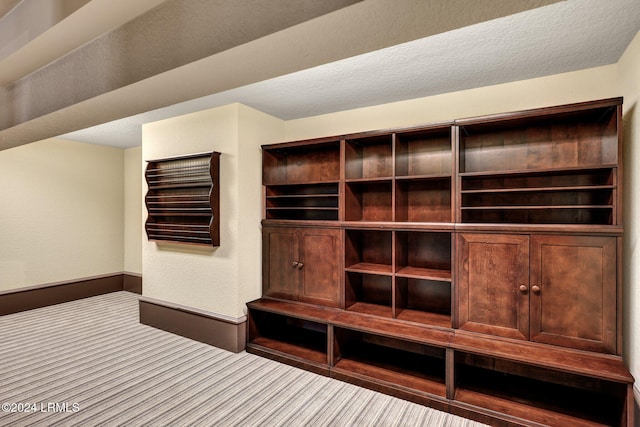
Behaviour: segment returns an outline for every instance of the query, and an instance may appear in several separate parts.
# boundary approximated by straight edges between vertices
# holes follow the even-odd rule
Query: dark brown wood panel
[[[342,230],[335,229],[301,228],[299,232],[299,239],[300,263],[297,267],[302,273],[300,292],[300,301],[340,307],[343,294],[341,284],[341,266],[340,257],[342,245]]]
[[[5,315],[47,306],[76,300],[123,290],[123,274],[120,273],[111,275],[91,278],[84,278],[57,283],[47,284],[32,287],[1,291],[0,294],[0,315]]]
[[[459,325],[461,329],[503,336],[511,338],[529,339],[529,266],[529,237],[520,235],[465,234],[458,235],[459,301]]]
[[[297,300],[299,296],[299,292],[298,287],[300,272],[295,263],[299,262],[298,249],[298,237],[296,228],[272,227],[263,227],[263,253],[265,256],[263,259],[263,294],[267,296],[277,297]]]
[[[616,353],[616,297],[617,293],[616,262],[616,237],[569,236],[531,236],[531,339],[535,341],[578,348],[593,351]]]

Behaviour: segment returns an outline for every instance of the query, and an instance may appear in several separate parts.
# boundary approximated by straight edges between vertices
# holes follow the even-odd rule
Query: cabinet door
[[[303,265],[299,268],[301,275],[300,299],[306,302],[337,307],[341,306],[340,296],[342,295],[340,283],[340,273],[342,269],[340,262],[340,248],[342,247],[341,230],[333,229],[300,228],[299,235],[300,261]]]
[[[592,351],[616,353],[616,304],[617,286],[616,237],[567,236],[531,236],[531,339],[534,341],[572,347]]]
[[[529,268],[529,237],[521,235],[475,234],[458,234],[458,314],[459,328],[466,330],[519,339],[529,339],[529,299],[528,290]]]
[[[300,273],[296,263],[299,259],[297,228],[271,227],[263,227],[263,294],[266,296],[296,300],[298,299],[298,282]]]

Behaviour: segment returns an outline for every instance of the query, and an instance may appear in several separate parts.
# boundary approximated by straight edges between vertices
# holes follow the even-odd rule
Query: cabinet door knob
[[[519,286],[520,291],[524,293],[525,292],[528,290],[527,286],[523,284]]]
[[[298,263],[297,268],[299,269],[303,269],[301,268],[305,265],[303,263],[299,262]]]
[[[539,293],[541,289],[540,288],[539,286],[535,285],[534,284],[531,288],[533,292],[538,293]]]
[[[299,263],[296,261],[295,260],[292,264],[293,269],[294,268],[298,267]]]

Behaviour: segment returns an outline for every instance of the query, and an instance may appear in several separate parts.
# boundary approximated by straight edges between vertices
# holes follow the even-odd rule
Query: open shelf
[[[263,185],[299,184],[329,182],[337,182],[340,178],[340,141],[331,140],[300,146],[296,145],[288,146],[280,146],[272,148],[263,147]]]
[[[265,351],[271,351],[292,356],[299,359],[318,365],[327,365],[327,358],[328,328],[326,324],[275,313],[256,310],[252,310],[250,319],[248,343]]]
[[[395,231],[395,244],[395,272],[397,276],[420,279],[437,280],[451,282],[452,250],[452,236],[449,232]]]
[[[574,167],[588,167],[618,163],[618,127],[616,106],[610,105],[596,108],[582,109],[552,114],[542,114],[535,117],[507,117],[501,120],[477,122],[470,121],[461,121],[460,134],[460,173],[487,172],[547,169],[551,168],[562,169]]]
[[[392,138],[392,134],[385,134],[381,135],[371,136],[347,140],[345,147],[345,180],[360,179],[375,179],[386,178],[390,179],[393,175]]]
[[[392,180],[381,180],[349,182],[345,185],[345,221],[392,221],[393,217],[392,188]]]
[[[404,320],[450,328],[451,326],[452,294],[451,284],[447,282],[399,277],[396,277],[396,300],[396,318]]]
[[[378,272],[382,274],[392,274],[392,245],[393,235],[392,231],[356,230],[349,229],[345,231],[345,268],[349,269],[353,268],[357,271],[374,274]]]
[[[386,385],[398,386],[442,397],[446,397],[445,374],[446,368],[444,348],[436,347],[389,338],[343,328],[335,327],[334,332],[335,342],[334,347],[335,355],[334,370],[348,376],[350,375],[363,378]]]
[[[347,310],[384,317],[393,317],[392,304],[392,277],[378,275],[347,272],[345,275],[345,305]]]
[[[444,177],[423,177],[412,179],[396,179],[395,220],[399,222],[452,222],[452,203],[451,180],[450,176]]]
[[[560,373],[541,368],[533,368],[527,365],[516,364],[484,357],[472,356],[462,353],[457,353],[455,358],[456,362],[456,388],[454,400],[520,418],[552,426],[604,426],[619,425],[624,413],[626,394],[626,385],[604,381],[572,374]]]
[[[396,177],[415,177],[435,175],[446,175],[451,176],[453,164],[451,133],[451,126],[447,126],[438,128],[409,131],[396,134],[395,164],[396,168],[395,173]]]

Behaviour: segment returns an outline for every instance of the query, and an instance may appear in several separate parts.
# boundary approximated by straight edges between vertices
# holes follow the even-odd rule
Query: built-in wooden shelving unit
[[[633,380],[622,360],[621,281],[622,237],[622,98],[610,99],[480,117],[410,128],[360,133],[264,146],[263,298],[249,303],[247,351],[493,425],[630,426],[634,425]]]

